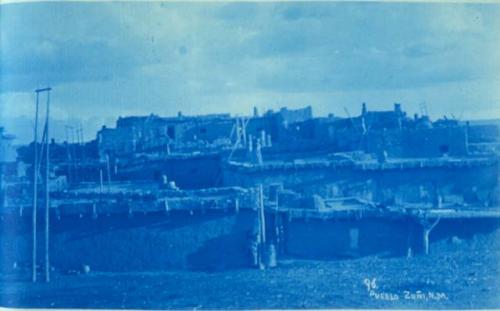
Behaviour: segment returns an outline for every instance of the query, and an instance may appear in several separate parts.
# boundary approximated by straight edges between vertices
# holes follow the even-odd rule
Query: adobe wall
[[[385,150],[390,157],[416,158],[427,157],[439,157],[446,153],[451,156],[460,156],[467,155],[467,139],[465,127],[448,127],[444,128],[418,129],[409,129],[403,130],[395,129],[370,132],[366,137],[364,143],[366,147],[366,152],[375,153]]]
[[[173,269],[212,270],[248,267],[252,263],[249,243],[256,213],[249,211],[200,213],[191,215],[187,212],[172,212],[169,216],[162,213],[143,215],[135,215],[131,218],[117,215],[110,217],[100,216],[96,219],[87,216],[83,218],[67,217],[59,221],[53,219],[51,227],[51,264],[59,271],[81,270],[82,265],[88,265],[93,271],[148,271]],[[0,267],[6,271],[11,271],[15,261],[19,267],[29,267],[31,263],[31,231],[30,218],[18,218],[2,219],[0,246],[2,253],[0,257]],[[40,218],[38,239],[40,243],[38,252],[40,264],[43,264],[43,220]]]
[[[286,251],[287,255],[294,258],[321,259],[338,259],[379,254],[387,256],[406,256],[410,246],[415,254],[423,252],[422,228],[413,221],[402,219],[398,220],[365,218],[363,219],[324,220],[314,219],[295,219],[289,224],[286,233]],[[458,241],[464,240],[469,241],[480,235],[498,234],[498,230],[500,226],[500,221],[496,219],[470,219],[466,220],[441,220],[430,233],[431,252],[438,252],[454,240]]]
[[[232,130],[235,124],[235,120],[230,119],[213,120],[209,119],[207,120],[201,119],[197,120],[190,122],[188,127],[185,127],[183,131],[179,133],[178,140],[182,142],[191,141],[201,140],[209,142],[213,142],[220,139],[229,139]]]
[[[209,271],[248,268],[252,267],[251,242],[254,237],[257,212],[241,210],[237,212],[210,211],[205,213],[173,212],[169,215],[162,213],[144,215],[136,214],[131,218],[117,215],[111,217],[99,216],[96,220],[89,217],[67,217],[58,221],[54,217],[51,226],[51,263],[54,269],[62,273],[81,272],[83,265],[88,265],[92,271],[150,271],[183,269]],[[281,219],[284,234],[280,244],[276,244],[279,258],[336,259],[379,254],[390,256],[406,256],[409,245],[416,254],[422,252],[422,229],[409,219],[392,220],[379,218],[345,219],[313,219],[297,218],[289,219],[285,214]],[[0,270],[5,273],[14,273],[23,270],[27,275],[31,264],[31,227],[29,218],[9,217],[4,216],[0,221],[0,245],[2,252],[0,259]],[[431,252],[439,251],[442,245],[435,242],[473,239],[479,234],[485,235],[497,232],[500,224],[499,219],[476,219],[472,220],[442,220],[430,234]],[[267,240],[276,243],[275,214],[267,214],[266,221]],[[41,224],[38,236],[39,246],[39,266],[43,266],[43,228]],[[15,271],[14,264],[18,267]]]
[[[124,154],[129,153],[134,151],[135,145],[134,141],[135,137],[134,128],[118,128],[114,129],[104,128],[98,132],[97,136],[97,140],[99,152],[99,156],[102,160],[107,153],[114,154]]]
[[[443,196],[445,200],[461,203],[465,202],[471,204],[488,201],[492,204],[496,201],[498,205],[498,163],[481,166],[461,167],[437,167],[376,170],[362,170],[350,168],[337,168],[321,166],[312,166],[305,168],[293,168],[264,170],[248,170],[225,166],[223,170],[225,186],[240,185],[247,188],[260,184],[282,183],[286,189],[290,189],[303,194],[318,194],[323,197],[355,196],[369,200],[380,202],[397,201],[394,203],[414,203],[426,200],[430,203],[435,200],[437,195]]]
[[[172,157],[164,160],[154,161],[149,161],[135,165],[130,165],[119,170],[118,174],[115,178],[119,180],[155,180],[159,182],[162,180],[162,175],[166,175],[169,181],[175,181],[176,185],[182,189],[197,189],[214,187],[220,175],[221,166],[220,163],[220,155],[216,154],[208,154],[204,155],[189,157]]]
[[[485,125],[472,125],[468,127],[468,135],[469,143],[475,143],[496,142],[499,140],[500,133],[499,132],[499,126],[494,124],[489,124]]]

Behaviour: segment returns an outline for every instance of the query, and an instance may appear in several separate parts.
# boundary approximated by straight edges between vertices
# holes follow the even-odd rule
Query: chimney
[[[259,117],[258,108],[254,106],[253,109],[253,117]]]
[[[362,116],[366,115],[367,111],[366,103],[364,101],[362,104],[362,110],[361,114]]]
[[[394,106],[394,112],[398,114],[402,114],[401,104],[399,103],[395,103]]]

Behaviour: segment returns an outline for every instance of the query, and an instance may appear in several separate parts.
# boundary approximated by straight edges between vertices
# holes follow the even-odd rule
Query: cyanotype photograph
[[[38,1],[2,0],[0,7],[0,308],[170,310],[419,309],[500,309],[500,2],[374,1]]]

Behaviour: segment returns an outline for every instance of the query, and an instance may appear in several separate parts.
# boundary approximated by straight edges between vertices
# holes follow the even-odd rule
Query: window
[[[172,139],[175,139],[175,127],[173,126],[168,126],[167,131],[167,136]]]
[[[449,152],[449,145],[440,145],[439,148],[440,153],[443,154],[448,154]]]

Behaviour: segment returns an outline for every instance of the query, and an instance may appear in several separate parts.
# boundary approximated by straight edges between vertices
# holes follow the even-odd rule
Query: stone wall
[[[224,185],[229,186],[240,185],[244,187],[249,187],[261,184],[267,185],[275,183],[283,184],[284,188],[308,195],[317,194],[325,198],[333,197],[354,196],[381,203],[431,203],[436,201],[438,194],[447,203],[490,205],[498,204],[498,165],[495,161],[481,165],[463,166],[419,167],[400,169],[401,168],[365,170],[353,167],[332,167],[327,164],[293,165],[271,168],[244,168],[228,165],[224,166],[223,173]]]
[[[296,258],[325,259],[336,259],[381,254],[387,256],[406,256],[410,246],[415,254],[422,252],[422,228],[411,221],[402,219],[396,220],[366,218],[362,219],[324,220],[312,219],[308,220],[300,219],[295,219],[287,225],[286,246],[287,255]],[[463,220],[441,220],[430,234],[431,252],[439,251],[440,244],[435,242],[442,241],[450,243],[454,241],[469,240],[480,234],[488,234],[496,232],[499,228],[500,222],[496,219],[465,219]]]
[[[376,131],[368,133],[365,140],[366,152],[373,153],[379,153],[382,151],[386,151],[389,157],[417,158],[428,157],[439,157],[445,154],[452,156],[462,156],[467,155],[467,140],[465,127],[449,127],[445,128],[413,129],[398,130],[400,129]]]
[[[143,215],[134,215],[132,218],[116,215],[94,219],[90,217],[67,217],[59,221],[53,218],[50,250],[51,262],[55,269],[64,272],[74,270],[81,271],[84,264],[96,271],[147,271],[177,269],[210,270],[250,267],[251,257],[249,244],[254,222],[254,213],[250,211],[230,212],[226,213],[213,211],[202,214],[177,211],[168,215],[163,213]],[[2,251],[0,258],[0,267],[5,271],[11,271],[14,265],[27,268],[31,263],[31,249],[30,218],[17,218],[4,218],[2,222],[0,244]],[[43,232],[39,231],[40,247],[38,251],[41,266],[43,262]]]
[[[160,182],[162,179],[162,175],[166,175],[169,181],[174,181],[179,188],[184,189],[196,189],[213,187],[219,179],[221,166],[220,154],[206,154],[204,155],[197,155],[182,157],[170,157],[163,160],[140,162],[136,164],[130,164],[120,169],[116,178],[119,180],[151,180]]]
[[[125,215],[100,216],[95,219],[89,216],[81,217],[66,217],[60,220],[52,217],[50,252],[52,268],[62,273],[82,273],[84,265],[90,267],[91,271],[150,271],[183,269],[209,271],[248,268],[252,267],[251,243],[255,237],[256,211],[250,210],[234,211],[211,211],[191,213],[187,211],[166,213],[134,214],[133,218]],[[422,228],[408,219],[354,218],[321,219],[289,218],[285,213],[279,216],[284,229],[278,245],[275,227],[277,217],[276,213],[267,213],[266,220],[267,242],[275,244],[280,258],[337,259],[378,254],[386,256],[406,256],[409,246],[416,253],[422,252]],[[4,273],[28,272],[31,264],[31,246],[30,217],[11,216],[0,218],[0,246],[2,253],[0,260],[0,270]],[[474,238],[477,234],[488,234],[497,231],[500,223],[496,219],[442,220],[430,234],[431,252],[437,251],[434,243],[440,241],[457,241]],[[38,233],[39,248],[39,266],[43,267],[43,226]]]

